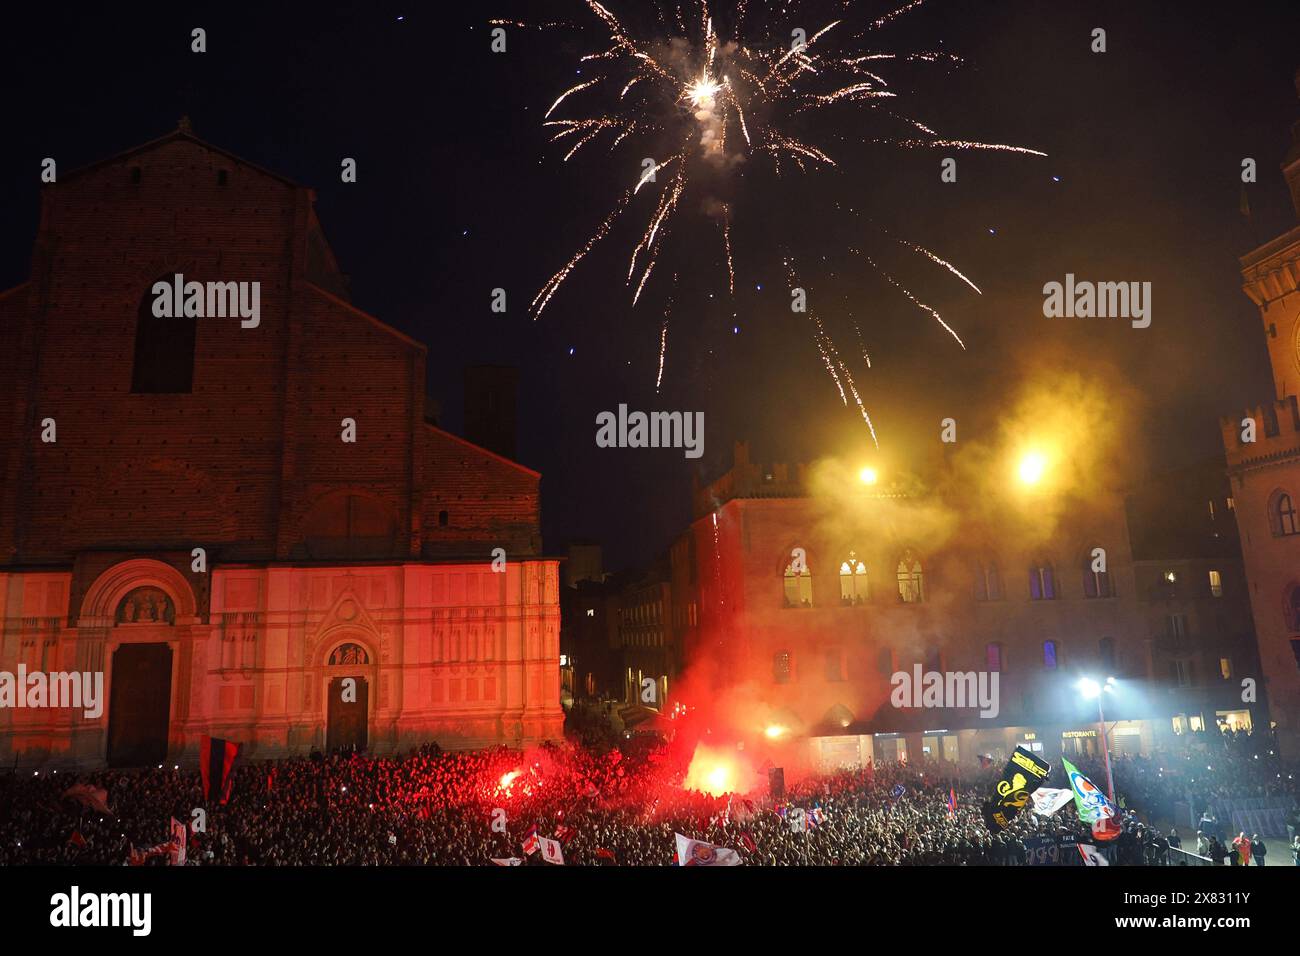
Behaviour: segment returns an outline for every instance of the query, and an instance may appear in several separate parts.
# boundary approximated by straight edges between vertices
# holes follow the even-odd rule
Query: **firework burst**
[[[537,319],[569,276],[634,205],[651,203],[641,236],[631,253],[625,278],[634,306],[642,297],[677,217],[688,199],[697,200],[716,225],[730,293],[735,290],[731,205],[710,195],[713,185],[745,162],[767,162],[779,178],[794,168],[802,174],[836,167],[836,159],[805,130],[821,131],[826,139],[843,138],[845,110],[873,110],[889,126],[905,128],[906,136],[874,136],[869,140],[908,149],[934,147],[1045,155],[1024,147],[947,138],[897,108],[899,97],[882,74],[893,63],[952,63],[958,58],[930,51],[890,51],[871,48],[875,33],[926,2],[913,0],[881,14],[877,5],[844,0],[831,4],[834,14],[814,23],[815,9],[829,4],[781,0],[751,5],[750,0],[665,0],[652,6],[657,17],[650,28],[634,29],[602,2],[584,0],[588,18],[568,28],[581,31],[599,28],[604,42],[580,61],[587,78],[557,95],[543,120],[567,162],[593,148],[627,151],[638,172],[588,240],[543,284],[529,307]],[[814,320],[814,340],[844,402],[851,396],[872,427],[851,375],[819,320]],[[942,317],[864,256],[894,288],[941,324],[960,345],[962,339]],[[978,290],[954,265],[914,243],[898,241]],[[660,335],[660,358],[656,387],[662,381],[666,324]],[[643,190],[657,194],[653,200],[639,200]],[[546,29],[564,29],[564,24],[545,24]]]

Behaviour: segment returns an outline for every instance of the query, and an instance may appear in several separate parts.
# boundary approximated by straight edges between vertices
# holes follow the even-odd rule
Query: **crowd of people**
[[[76,774],[37,772],[0,776],[0,864],[124,864],[142,849],[166,844],[172,818],[186,825],[188,865],[488,865],[495,859],[538,865],[542,854],[524,852],[530,833],[556,838],[569,865],[671,865],[676,833],[737,850],[746,863],[757,865],[1012,865],[1026,862],[1026,844],[1095,842],[1070,806],[1046,818],[1024,809],[1002,833],[989,833],[980,807],[1003,770],[999,759],[963,766],[928,760],[801,776],[783,794],[711,795],[683,788],[691,748],[668,746],[602,749],[565,743],[520,752],[502,748],[446,753],[433,746],[399,757],[336,754],[236,765],[227,803],[205,799],[199,773],[174,767]],[[1117,759],[1113,769],[1123,816],[1120,836],[1104,846],[1113,863],[1164,863],[1181,841],[1168,825],[1174,803],[1260,795],[1295,795],[1294,782],[1272,754],[1261,754],[1255,746],[1226,746],[1206,764],[1206,755]],[[107,811],[65,796],[73,784],[106,790]],[[1259,860],[1268,850],[1243,834],[1232,848],[1238,860]],[[1078,759],[1079,767],[1101,786],[1106,772],[1099,760]],[[1062,771],[1055,767],[1045,786],[1068,787]],[[151,862],[164,863],[168,854],[154,853]]]

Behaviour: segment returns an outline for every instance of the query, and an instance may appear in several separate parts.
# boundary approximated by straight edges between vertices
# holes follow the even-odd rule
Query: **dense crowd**
[[[197,807],[205,812],[188,837],[189,865],[487,865],[494,859],[541,860],[520,849],[531,828],[561,841],[566,864],[670,865],[674,860],[674,832],[736,849],[748,863],[762,865],[1004,865],[1024,862],[1026,840],[1050,835],[1067,844],[1092,838],[1070,806],[1047,819],[1024,810],[1003,834],[989,834],[980,807],[1001,772],[1001,759],[963,767],[931,760],[805,776],[777,800],[765,794],[711,796],[682,788],[690,754],[673,747],[628,747],[604,750],[558,743],[524,753],[503,749],[443,753],[433,746],[398,758],[344,754],[237,765],[227,805],[204,800],[199,773],[172,767],[126,772],[12,774],[0,777],[0,864],[124,864],[134,851],[166,843],[170,819],[192,824]],[[1113,772],[1124,813],[1123,832],[1106,850],[1115,863],[1161,862],[1169,853],[1168,819],[1174,803],[1192,801],[1197,812],[1213,798],[1295,793],[1294,782],[1260,741],[1227,741],[1211,755],[1116,759]],[[64,796],[73,783],[105,788],[109,813]],[[1076,760],[1081,770],[1103,787],[1106,773],[1100,761]],[[1063,772],[1055,767],[1046,786],[1067,787]],[[493,828],[494,810],[506,814]]]

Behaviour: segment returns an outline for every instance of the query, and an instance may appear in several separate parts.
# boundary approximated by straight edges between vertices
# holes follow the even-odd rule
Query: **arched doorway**
[[[345,643],[334,649],[330,655],[328,663],[331,672],[327,694],[326,751],[331,752],[338,750],[366,751],[368,744],[368,701],[369,681],[358,671],[370,663],[368,654],[364,648],[354,643]]]
[[[107,758],[109,767],[137,767],[160,764],[167,755],[172,675],[172,650],[167,643],[137,643],[120,646],[113,655],[112,662]]]

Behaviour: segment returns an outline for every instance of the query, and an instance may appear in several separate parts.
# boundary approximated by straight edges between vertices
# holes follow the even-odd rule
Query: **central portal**
[[[338,677],[331,680],[328,695],[326,751],[333,752],[340,749],[347,750],[365,751],[368,744],[368,682],[364,677]]]
[[[170,700],[172,677],[172,649],[164,643],[122,645],[112,657],[112,684],[109,714],[107,758],[109,767],[139,767],[156,765],[164,761],[168,746]]]

